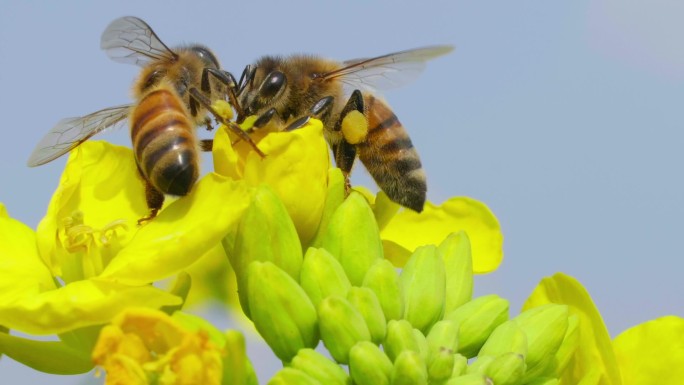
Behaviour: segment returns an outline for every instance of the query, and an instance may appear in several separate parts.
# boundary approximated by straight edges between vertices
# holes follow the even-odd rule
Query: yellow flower
[[[384,192],[377,193],[377,198],[363,189],[359,189],[373,205],[373,209],[381,231],[385,257],[393,262],[397,267],[402,267],[415,249],[427,244],[438,245],[450,234],[465,231],[470,239],[474,273],[487,273],[497,269],[503,258],[503,237],[498,220],[484,203],[468,197],[452,197],[440,205],[426,202],[423,212],[419,213],[406,209],[401,210],[399,205],[389,200]]]
[[[684,375],[684,339],[684,319],[680,317],[664,317],[638,325],[624,332],[611,342],[607,329],[587,290],[575,279],[560,272],[551,277],[544,278],[530,296],[522,308],[527,309],[552,303],[568,305],[570,313],[579,316],[579,336],[578,346],[567,367],[559,376],[562,385],[579,384],[604,384],[627,385],[670,384],[678,383]]]
[[[623,332],[614,339],[613,346],[622,377],[624,385],[644,385],[673,384],[680,383],[684,377],[684,318],[673,316],[665,316],[633,327]]]
[[[291,132],[271,132],[258,142],[259,149],[267,155],[262,158],[255,152],[248,150],[243,142],[237,143],[235,150],[231,144],[231,137],[222,126],[215,135],[213,150],[214,168],[217,173],[239,180],[244,180],[248,186],[255,187],[266,183],[282,201],[294,223],[303,245],[308,245],[318,229],[326,196],[328,170],[330,166],[329,150],[322,134],[323,127],[320,121],[312,119],[306,126]]]
[[[127,310],[116,317],[111,324],[104,327],[101,332],[92,354],[94,363],[104,368],[107,373],[106,385],[149,384],[154,378],[156,383],[165,385],[220,384],[223,376],[223,351],[219,343],[211,340],[208,331],[201,329],[195,331],[187,329],[175,319],[160,311],[140,308]]]
[[[191,194],[168,205],[154,220],[142,227],[136,225],[137,220],[147,213],[142,182],[138,175],[131,151],[125,148],[94,141],[82,144],[70,157],[58,188],[51,201],[46,215],[35,234],[25,226],[8,218],[2,218],[4,240],[0,245],[0,259],[6,267],[0,273],[3,290],[0,294],[0,325],[33,334],[49,334],[60,333],[81,327],[105,323],[127,306],[146,306],[155,308],[180,304],[180,299],[150,285],[154,281],[171,276],[183,270],[219,242],[250,201],[248,188],[215,174],[206,175],[194,188]]]

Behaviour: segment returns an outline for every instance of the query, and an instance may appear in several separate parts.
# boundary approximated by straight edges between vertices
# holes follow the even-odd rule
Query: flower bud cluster
[[[275,195],[266,188],[261,188],[241,224],[232,249],[226,248],[238,275],[241,304],[261,335],[286,366],[271,379],[272,384],[498,384],[506,385],[554,382],[574,351],[577,339],[577,319],[570,317],[566,306],[549,305],[529,310],[512,319],[508,317],[509,302],[495,294],[472,299],[473,282],[470,243],[465,232],[452,234],[438,246],[430,245],[417,248],[400,273],[383,255],[383,248],[373,211],[362,195],[352,192],[348,198],[331,208],[327,206],[323,221],[328,227],[319,230],[312,245],[303,253],[298,249],[293,225]],[[314,350],[319,341],[323,342],[334,362]],[[339,366],[348,365],[348,372]]]

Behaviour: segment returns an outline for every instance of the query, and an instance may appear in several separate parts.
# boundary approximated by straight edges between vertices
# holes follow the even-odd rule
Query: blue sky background
[[[45,3],[6,1],[0,3],[0,115],[3,119],[3,138],[0,142],[0,198],[12,216],[34,227],[43,215],[65,162],[65,158],[32,170],[24,165],[34,145],[60,118],[84,114],[129,101],[130,86],[138,68],[111,62],[99,48],[100,34],[113,18],[131,14],[145,19],[168,45],[197,41],[212,47],[228,70],[239,73],[245,65],[264,54],[315,53],[340,60],[377,55],[432,44],[455,44],[456,52],[429,63],[425,72],[416,82],[384,95],[409,131],[428,175],[429,199],[437,203],[456,195],[471,196],[487,203],[500,220],[505,239],[505,260],[497,272],[476,278],[476,294],[497,293],[509,299],[514,315],[540,278],[561,271],[577,277],[589,290],[613,336],[633,325],[670,313],[684,317],[682,243],[684,236],[683,129],[684,77],[684,3],[675,0],[535,2],[373,2],[351,1],[332,5],[310,1],[264,2],[260,1],[175,3],[120,1],[99,4],[71,1]],[[2,357],[0,375],[11,384],[43,383],[62,384],[86,383],[92,376],[49,378]],[[249,349],[264,384],[279,364],[256,342]],[[129,144],[124,130],[99,136],[116,143]],[[214,310],[209,314],[219,327],[228,327],[226,316]],[[372,186],[359,166],[354,181]]]

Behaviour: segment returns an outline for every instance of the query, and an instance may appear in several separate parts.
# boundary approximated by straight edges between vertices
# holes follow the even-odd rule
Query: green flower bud
[[[167,314],[171,315],[175,312],[181,310],[186,301],[189,292],[192,286],[192,281],[191,277],[187,272],[183,271],[177,275],[172,287],[168,292],[181,298],[182,298],[182,302],[177,305],[171,306],[166,306],[159,309]]]
[[[301,370],[289,367],[285,367],[277,372],[273,377],[269,380],[268,385],[325,385]]]
[[[300,349],[315,347],[319,341],[317,317],[315,308],[304,291],[295,281],[292,277],[271,262],[252,262],[249,266],[247,271],[248,279],[247,294],[251,311],[251,318],[260,334],[278,357],[288,363],[297,353]]]
[[[428,385],[428,376],[426,366],[419,354],[413,351],[403,351],[397,358],[395,361],[391,377],[391,385]]]
[[[448,236],[439,246],[439,250],[442,256],[445,268],[446,276],[446,290],[445,313],[448,313],[471,300],[473,289],[473,269],[470,242],[467,235],[463,230]]]
[[[467,374],[462,376],[451,378],[445,385],[494,385],[491,381],[481,374]]]
[[[402,319],[404,312],[404,303],[402,291],[397,273],[392,263],[384,259],[375,263],[367,272],[364,278],[362,286],[371,289],[375,294],[379,301],[386,319],[387,320],[397,320]]]
[[[245,314],[249,317],[250,313],[246,296],[247,278],[247,267],[254,261],[270,261],[298,281],[303,258],[299,238],[294,225],[284,205],[273,191],[268,186],[262,186],[256,192],[252,202],[243,215],[238,227],[233,250],[225,250],[236,273],[240,303]],[[223,242],[224,248],[229,247],[227,242]]]
[[[367,325],[371,335],[371,339],[374,343],[379,344],[385,339],[387,328],[387,323],[379,301],[373,291],[368,288],[362,287],[352,287],[347,294],[347,298],[352,305],[358,310],[364,319]]]
[[[562,343],[556,354],[555,365],[555,375],[559,375],[563,372],[574,355],[575,352],[579,343],[579,332],[578,328],[579,324],[579,316],[575,314],[568,316],[568,326]]]
[[[351,284],[338,260],[324,249],[313,248],[309,248],[305,256],[301,271],[300,280],[300,285],[308,295],[315,307],[325,298],[331,295],[337,295],[345,298],[351,286]]]
[[[350,352],[349,369],[351,377],[356,385],[388,385],[393,367],[392,363],[385,353],[381,351],[379,347],[371,342],[362,341],[353,346]]]
[[[339,260],[351,282],[355,286],[360,286],[368,269],[378,260],[383,259],[383,248],[373,213],[364,197],[356,192],[352,192],[334,213],[322,242],[322,246]]]
[[[431,383],[440,383],[445,382],[452,376],[455,362],[455,355],[447,350],[443,350],[433,354],[428,363],[428,376]]]
[[[383,344],[384,350],[388,357],[394,362],[403,351],[412,351],[417,353],[421,352],[416,339],[414,336],[413,328],[409,322],[405,320],[390,320],[387,325],[387,335]]]
[[[457,352],[458,344],[458,333],[459,327],[455,322],[448,320],[443,320],[434,324],[427,336],[427,340],[431,357],[437,354],[439,354],[444,351],[448,353],[453,354]]]
[[[525,385],[556,385],[560,384],[560,380],[555,378],[543,377],[541,377],[526,383]]]
[[[373,210],[379,229],[383,229],[394,217],[401,207],[400,205],[390,200],[386,193],[382,191],[379,191],[376,197],[375,204]]]
[[[522,377],[525,372],[525,360],[523,356],[513,352],[508,352],[497,357],[486,367],[485,374],[497,385],[512,385],[519,384]]]
[[[527,356],[527,336],[517,324],[515,320],[509,320],[498,326],[491,334],[479,352],[479,356],[498,356],[505,353],[513,352],[523,356]]]
[[[291,367],[299,370],[307,374],[318,381],[322,384],[339,385],[344,385],[350,383],[349,375],[340,366],[321,354],[312,349],[301,349],[292,360]]]
[[[225,338],[223,366],[223,382],[229,384],[258,384],[256,376],[247,358],[245,340],[244,336],[241,332],[234,330],[229,330],[225,332]]]
[[[328,172],[328,184],[326,194],[326,198],[319,226],[316,235],[309,245],[312,247],[321,247],[324,236],[334,213],[344,200],[345,198],[345,179],[340,169],[338,168],[330,168]]]
[[[468,358],[458,353],[454,354],[454,361],[455,359],[453,371],[451,377],[457,377],[462,375],[465,374],[468,367]]]
[[[427,363],[429,355],[429,347],[425,336],[420,330],[413,328],[413,334],[415,341],[416,339],[416,344],[418,348],[418,352],[422,360]]]
[[[565,336],[568,326],[568,318],[569,314],[567,305],[548,304],[542,306],[530,309],[522,313],[515,318],[516,322],[527,336],[528,348],[528,353],[526,357],[527,369],[523,381],[527,381],[542,376],[555,376],[554,363],[556,355]]]
[[[349,360],[349,351],[358,341],[370,341],[371,337],[370,332],[361,314],[344,298],[337,296],[331,296],[321,301],[318,307],[318,313],[320,325],[320,333],[325,346],[336,361],[343,364],[348,364]]]
[[[492,356],[478,356],[476,360],[469,365],[466,370],[466,374],[479,374],[486,375],[486,371],[488,367],[496,358]]]
[[[494,294],[477,298],[461,306],[455,310],[447,314],[444,319],[453,321],[459,325],[459,341],[458,346],[459,352],[469,358],[474,357],[480,349],[494,329],[508,319],[509,302],[506,300]]]
[[[445,273],[444,264],[437,248],[433,245],[418,247],[409,259],[400,275],[400,282],[404,295],[404,318],[410,322],[413,326],[426,333],[433,324],[442,318],[444,314],[445,292]]]

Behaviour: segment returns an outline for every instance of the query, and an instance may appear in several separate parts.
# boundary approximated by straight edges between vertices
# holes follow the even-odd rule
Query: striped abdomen
[[[194,134],[194,124],[187,115],[185,106],[174,90],[167,88],[160,88],[146,94],[135,107],[130,115],[131,135],[137,165],[143,177],[162,193],[180,196],[187,194],[199,176],[198,151],[197,139]]]
[[[425,203],[427,190],[426,179],[419,156],[403,126],[392,111],[385,103],[371,95],[365,94],[364,101],[369,130],[365,141],[357,145],[358,156],[381,189],[387,194],[389,198],[405,207],[421,212]]]

